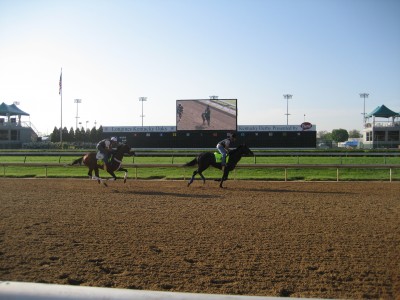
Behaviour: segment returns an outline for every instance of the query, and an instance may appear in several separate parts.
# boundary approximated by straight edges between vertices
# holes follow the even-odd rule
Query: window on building
[[[388,141],[400,141],[400,131],[389,131],[388,134]]]
[[[11,140],[15,141],[19,140],[19,131],[17,130],[11,130]]]
[[[385,131],[375,131],[374,134],[374,141],[385,141]]]
[[[8,140],[8,130],[0,130],[0,140]]]

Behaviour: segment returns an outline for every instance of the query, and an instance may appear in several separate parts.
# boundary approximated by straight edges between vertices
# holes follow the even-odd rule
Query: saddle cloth
[[[222,161],[222,154],[218,152],[214,152],[215,159],[217,163],[221,163]],[[226,158],[226,163],[228,163],[229,159],[229,155],[227,155]]]
[[[104,156],[101,152],[98,151],[96,155],[96,159],[99,160],[103,160]]]

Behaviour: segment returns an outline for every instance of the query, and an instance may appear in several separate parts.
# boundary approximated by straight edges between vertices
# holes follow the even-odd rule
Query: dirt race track
[[[333,298],[365,298],[400,299],[400,182],[267,182],[227,181],[225,190],[218,188],[218,183],[210,181],[204,186],[197,180],[189,189],[184,181],[129,181],[124,185],[122,181],[110,182],[108,188],[99,185],[94,181],[82,179],[12,179],[2,178],[0,184],[0,280],[151,290],[223,294]]]

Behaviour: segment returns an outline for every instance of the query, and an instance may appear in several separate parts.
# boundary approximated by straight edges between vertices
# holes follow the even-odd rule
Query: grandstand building
[[[30,115],[20,109],[14,104],[8,105],[3,102],[0,105],[0,148],[5,149],[16,149],[21,148],[23,143],[27,143],[31,142],[36,141],[38,137],[36,133],[32,128],[30,122],[24,121],[21,118]]]
[[[372,112],[365,116],[365,120],[363,132],[363,148],[367,149],[384,148],[400,148],[400,113],[395,112],[391,110],[384,105],[381,105],[374,109]]]
[[[175,126],[104,126],[103,131],[104,137],[118,136],[119,141],[128,143],[134,149],[145,148],[214,148],[219,141],[225,138],[231,132],[218,130],[212,131],[199,130],[185,131],[177,130]],[[237,140],[236,144],[240,144],[244,143],[253,148],[316,148],[316,126],[306,122],[300,125],[238,125],[237,132]]]

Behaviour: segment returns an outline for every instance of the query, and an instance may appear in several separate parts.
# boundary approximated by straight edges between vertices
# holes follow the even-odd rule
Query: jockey
[[[108,159],[109,161],[109,156],[111,152],[113,147],[114,147],[118,144],[117,139],[116,137],[112,137],[109,139],[104,139],[99,142],[96,147],[99,152],[103,155],[103,160],[105,168],[106,171],[107,169],[109,164]]]
[[[219,142],[216,147],[217,147],[217,150],[222,154],[222,158],[221,162],[222,170],[224,171],[226,164],[226,156],[229,150],[230,144],[236,141],[236,134],[234,133],[232,133],[225,139]]]

